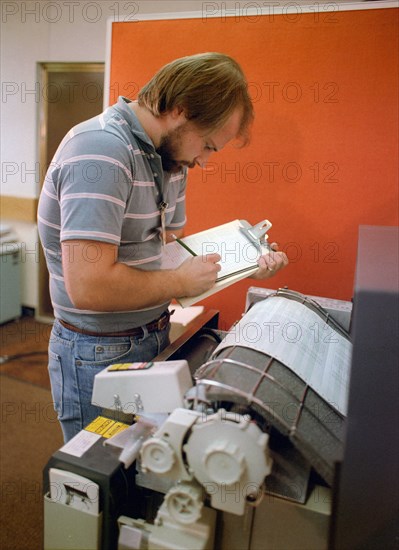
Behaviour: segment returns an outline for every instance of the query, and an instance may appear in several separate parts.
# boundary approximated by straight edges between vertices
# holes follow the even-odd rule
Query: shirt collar
[[[123,113],[125,119],[128,123],[134,135],[142,141],[151,147],[151,149],[155,150],[154,145],[152,141],[147,134],[142,126],[133,110],[128,105],[133,102],[125,97],[119,96],[117,104],[116,103],[115,108]]]
[[[152,141],[149,137],[142,126],[133,110],[129,107],[129,103],[132,103],[132,100],[123,96],[119,96],[117,104],[115,106],[116,110],[122,113],[125,119],[128,123],[131,129],[133,134],[142,142],[149,146],[154,153],[161,163],[161,158],[157,152]],[[187,176],[188,168],[186,167],[182,167],[180,173],[185,177]]]

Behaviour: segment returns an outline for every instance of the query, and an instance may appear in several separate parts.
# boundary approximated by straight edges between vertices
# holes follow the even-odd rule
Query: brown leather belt
[[[60,319],[59,320],[62,326],[74,332],[90,336],[103,337],[112,337],[135,336],[142,336],[144,333],[144,327],[149,333],[162,330],[166,328],[169,322],[170,317],[171,313],[169,311],[165,311],[158,319],[147,324],[142,327],[138,327],[119,332],[95,332],[83,329],[83,328],[72,325]]]

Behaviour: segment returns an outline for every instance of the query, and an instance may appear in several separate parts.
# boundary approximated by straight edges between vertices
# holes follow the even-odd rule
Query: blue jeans
[[[69,440],[100,414],[102,409],[91,404],[94,376],[105,368],[114,363],[120,363],[139,362],[151,360],[169,344],[169,324],[164,330],[150,333],[144,328],[144,335],[131,337],[101,337],[84,335],[70,330],[62,326],[60,322],[55,320],[52,330],[49,345],[49,363],[48,367],[54,404],[62,429],[65,442]]]

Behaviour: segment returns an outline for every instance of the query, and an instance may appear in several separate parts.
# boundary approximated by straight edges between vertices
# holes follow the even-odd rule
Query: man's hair
[[[172,110],[176,107],[183,109],[187,119],[193,122],[200,128],[207,130],[216,130],[221,128],[236,108],[242,108],[242,117],[238,136],[246,143],[249,138],[249,128],[253,118],[253,109],[245,76],[239,64],[232,58],[224,54],[211,52],[198,54],[181,58],[171,62],[160,69],[153,77],[140,91],[138,97],[139,105],[144,106],[155,116],[160,116]]]

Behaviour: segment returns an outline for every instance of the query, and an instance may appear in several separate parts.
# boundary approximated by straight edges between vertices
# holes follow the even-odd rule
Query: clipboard
[[[245,236],[259,247],[262,252],[264,247],[268,247],[270,250],[270,246],[267,242],[268,237],[267,233],[272,226],[272,223],[266,219],[253,226],[252,226],[245,220],[239,220],[242,226],[240,229]]]
[[[268,237],[267,232],[272,227],[272,223],[268,220],[264,220],[253,226],[247,220],[239,220],[241,227],[238,227],[239,232],[244,235],[247,240],[256,247],[261,256],[272,249],[267,241]],[[238,275],[253,271],[258,268],[257,262],[251,265],[234,271],[235,273],[218,276],[216,282],[223,281],[234,275]]]
[[[260,256],[268,253],[271,249],[267,241],[267,232],[273,226],[269,220],[263,220],[253,226],[247,221],[239,219],[214,227],[169,243],[164,248],[161,269],[175,269],[190,256],[203,256],[213,253],[218,253],[221,257],[221,270],[213,288],[200,296],[180,299],[178,301],[183,307],[194,304],[207,296],[211,295],[228,286],[254,273],[258,268],[258,260]]]

